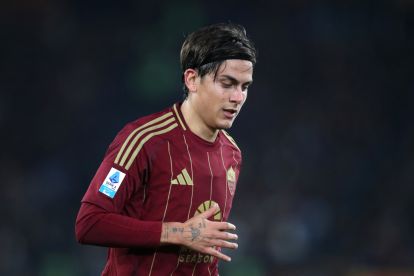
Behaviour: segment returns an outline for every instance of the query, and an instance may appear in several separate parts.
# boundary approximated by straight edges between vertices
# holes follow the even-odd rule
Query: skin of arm
[[[237,250],[238,244],[234,242],[239,237],[235,234],[227,231],[237,229],[233,224],[226,222],[218,222],[207,220],[218,211],[218,205],[216,204],[205,212],[193,217],[184,223],[172,222],[163,223],[160,242],[163,245],[169,244],[182,245],[198,252],[211,255],[226,261],[231,261],[230,257],[220,252],[216,247],[228,248]]]

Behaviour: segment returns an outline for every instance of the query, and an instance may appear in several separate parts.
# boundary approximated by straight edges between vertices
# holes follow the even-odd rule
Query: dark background
[[[225,21],[243,24],[259,50],[259,59],[246,105],[231,131],[244,153],[244,164],[230,220],[238,226],[239,249],[231,254],[233,262],[221,265],[224,275],[414,275],[414,200],[414,143],[413,110],[414,92],[413,63],[414,1],[307,1],[301,0],[267,1],[70,1],[27,0],[23,1],[2,1],[0,5],[0,134],[2,146],[0,157],[1,198],[0,251],[0,275],[98,275],[105,263],[105,248],[77,245],[74,235],[74,223],[80,200],[97,168],[109,143],[124,124],[138,117],[161,110],[182,98],[179,63],[179,49],[186,34],[203,25]]]

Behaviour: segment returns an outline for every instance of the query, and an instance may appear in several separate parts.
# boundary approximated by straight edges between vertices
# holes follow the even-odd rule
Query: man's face
[[[212,131],[219,129],[226,129],[231,127],[242,106],[246,100],[248,87],[252,82],[253,66],[250,61],[233,59],[222,63],[214,80],[214,73],[207,74],[201,78],[197,76],[197,90],[194,94],[197,111],[197,114],[205,126]]]

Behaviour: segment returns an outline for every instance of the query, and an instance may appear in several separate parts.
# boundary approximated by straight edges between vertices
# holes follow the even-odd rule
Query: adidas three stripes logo
[[[178,185],[178,184],[183,185],[188,185],[192,186],[193,184],[193,182],[187,170],[185,168],[180,172],[182,173],[178,174],[176,179],[171,180],[171,184]]]

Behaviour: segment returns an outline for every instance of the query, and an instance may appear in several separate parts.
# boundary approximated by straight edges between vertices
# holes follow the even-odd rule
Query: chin
[[[225,123],[218,124],[217,130],[218,129],[228,129],[232,127],[233,122],[223,122]]]

